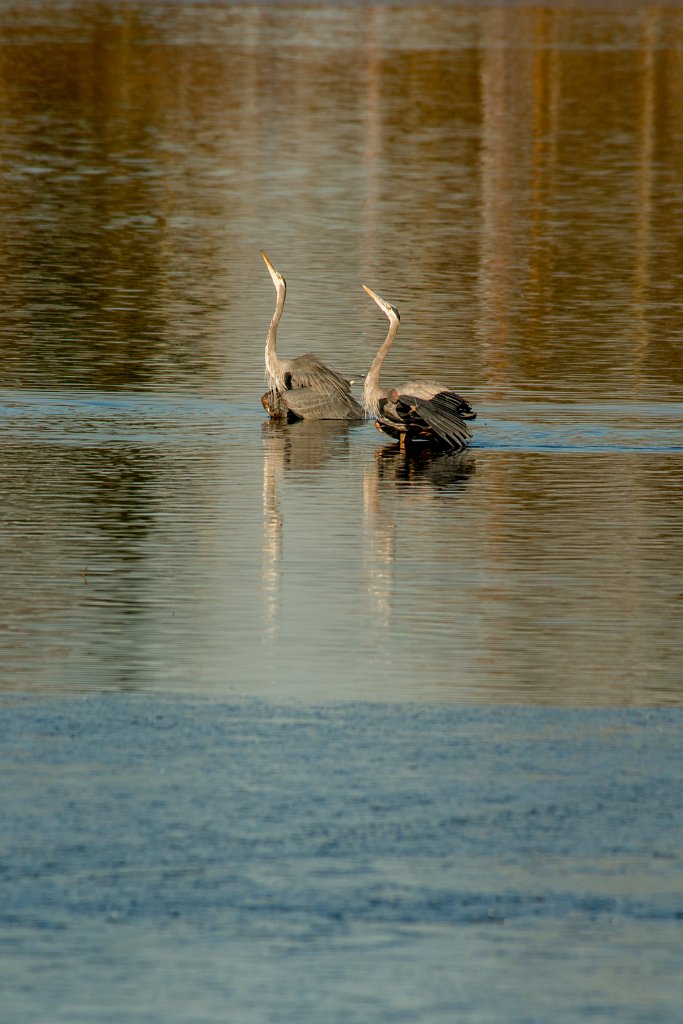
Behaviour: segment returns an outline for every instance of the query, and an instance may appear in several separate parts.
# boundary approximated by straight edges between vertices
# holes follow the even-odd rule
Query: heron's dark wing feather
[[[472,435],[466,424],[457,411],[457,406],[449,397],[450,392],[440,392],[430,398],[424,398],[402,392],[396,395],[395,403],[396,413],[406,424],[409,432],[413,432],[417,436],[430,434],[447,446],[458,449],[466,447]]]
[[[472,420],[476,418],[476,413],[472,408],[468,401],[454,391],[448,390],[439,393],[438,397],[440,402],[444,408],[449,408],[453,414],[464,420]]]

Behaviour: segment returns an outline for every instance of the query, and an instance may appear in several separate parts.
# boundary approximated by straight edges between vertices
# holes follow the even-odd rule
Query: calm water
[[[244,1024],[435,1024],[461,1020],[471,1024],[678,1024],[681,1001],[681,619],[683,588],[683,9],[679,5],[277,4],[0,1],[0,545],[3,828],[0,832],[0,973],[11,979],[8,1024],[199,1024],[228,1019]],[[364,282],[401,308],[402,322],[384,380],[433,377],[455,385],[479,410],[473,447],[465,455],[405,457],[371,423],[270,425],[261,407],[264,338],[275,300],[261,247],[289,281],[279,349],[286,355],[312,350],[351,375],[366,372],[387,323],[360,288]]]

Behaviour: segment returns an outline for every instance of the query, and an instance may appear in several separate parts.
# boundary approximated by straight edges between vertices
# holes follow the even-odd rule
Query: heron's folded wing
[[[350,395],[350,381],[336,371],[325,365],[313,352],[294,358],[288,368],[291,389],[310,388],[323,394],[337,394],[341,396]]]
[[[282,393],[281,398],[291,412],[302,419],[333,419],[348,420],[363,419],[365,414],[360,406],[350,394],[324,393],[311,387],[296,387]]]

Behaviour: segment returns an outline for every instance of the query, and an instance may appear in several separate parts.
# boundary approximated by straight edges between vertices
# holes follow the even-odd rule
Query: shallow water
[[[0,1],[0,492],[1,672],[0,973],[7,1024],[383,1022],[497,1024],[678,1024],[681,1001],[680,624],[683,554],[683,209],[683,13],[678,5],[268,4]],[[364,282],[401,308],[401,329],[384,369],[387,383],[423,376],[455,385],[478,409],[472,448],[462,455],[403,454],[369,423],[271,425],[262,413],[263,343],[275,297],[259,249],[264,249],[289,283],[279,343],[283,355],[311,350],[357,378],[367,370],[387,323],[360,288]]]

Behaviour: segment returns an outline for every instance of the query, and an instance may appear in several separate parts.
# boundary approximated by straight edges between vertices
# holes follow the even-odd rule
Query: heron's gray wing
[[[281,393],[280,398],[294,416],[303,419],[334,420],[356,420],[364,418],[364,411],[350,394],[324,393],[312,387],[304,387],[298,386]]]
[[[472,435],[453,402],[449,397],[449,392],[441,392],[430,398],[423,398],[400,391],[395,402],[397,413],[409,427],[418,431],[426,429],[435,435],[443,443],[451,448],[460,449],[466,447]]]
[[[289,361],[287,367],[287,375],[290,389],[310,388],[322,394],[345,396],[350,394],[350,381],[331,368],[327,366],[316,356],[312,353],[307,353]]]

